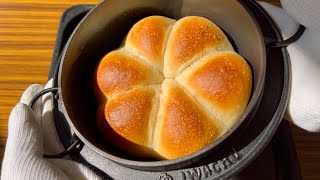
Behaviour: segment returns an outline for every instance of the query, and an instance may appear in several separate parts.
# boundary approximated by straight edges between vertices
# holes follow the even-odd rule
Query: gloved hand
[[[45,95],[37,101],[33,110],[27,105],[31,101],[32,97],[43,89],[40,85],[31,85],[23,94],[21,98],[20,103],[15,106],[10,115],[8,126],[8,137],[3,162],[2,166],[1,179],[5,180],[10,179],[28,179],[32,180],[43,179],[99,179],[99,177],[86,167],[73,161],[65,159],[47,159],[43,158],[43,153],[52,154],[62,152],[64,149],[60,141],[54,124],[51,99],[49,94]],[[52,85],[52,80],[50,80],[45,87],[48,88]]]
[[[296,42],[288,46],[287,49],[290,56],[292,69],[292,84],[291,93],[288,106],[286,112],[285,119],[291,121],[298,126],[308,131],[315,132],[320,132],[320,10],[320,0],[281,0],[281,2],[283,9],[271,5],[263,2],[259,2],[263,7],[272,17],[281,29],[284,39],[291,37],[297,30],[300,23],[305,26],[306,30],[300,39]]]

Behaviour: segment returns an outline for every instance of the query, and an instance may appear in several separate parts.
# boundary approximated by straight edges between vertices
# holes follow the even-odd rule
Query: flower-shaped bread
[[[134,155],[164,159],[175,159],[193,153],[211,143],[225,133],[238,120],[245,109],[250,98],[252,82],[252,75],[250,67],[244,59],[234,51],[232,46],[220,28],[206,18],[193,16],[185,17],[177,21],[172,19],[160,16],[151,16],[141,20],[134,25],[123,42],[120,48],[106,54],[98,65],[94,79],[96,96],[100,105],[97,114],[97,125],[106,139],[121,149]]]

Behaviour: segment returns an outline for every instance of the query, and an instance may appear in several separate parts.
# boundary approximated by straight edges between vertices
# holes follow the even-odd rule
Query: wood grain
[[[7,135],[8,118],[11,110],[19,101],[21,95],[26,88],[31,84],[37,83],[43,85],[46,83],[59,21],[61,15],[64,10],[69,7],[76,4],[96,4],[99,0],[54,0],[49,1],[29,0],[1,0],[0,3],[0,160],[2,159]],[[302,171],[304,179],[320,179],[320,134],[314,134],[306,132],[298,128],[293,126],[293,133],[296,144],[298,155],[301,162]],[[264,0],[275,5],[281,6],[279,0]]]
[[[46,83],[48,75],[60,17],[65,9],[73,5],[80,4],[96,4],[100,0],[51,0],[47,1],[31,0],[1,0],[0,3],[0,158],[2,162],[7,134],[8,117],[12,109],[19,101],[21,95],[28,86],[35,83],[43,85]]]

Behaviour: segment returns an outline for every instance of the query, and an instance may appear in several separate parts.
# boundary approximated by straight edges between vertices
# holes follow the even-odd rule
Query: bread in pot
[[[160,16],[150,16],[141,20],[134,25],[124,40],[120,48],[106,54],[98,65],[94,78],[94,86],[97,99],[100,104],[97,114],[97,126],[107,140],[121,149],[131,154],[144,157],[151,157],[159,159],[175,159],[196,152],[219,138],[239,120],[249,101],[252,87],[252,72],[245,59],[236,53],[221,29],[209,20],[201,17],[193,16],[185,17],[177,21],[172,19]]]

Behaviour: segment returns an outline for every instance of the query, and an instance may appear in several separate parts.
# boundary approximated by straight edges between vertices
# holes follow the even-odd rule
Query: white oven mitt
[[[292,69],[292,88],[288,106],[286,112],[285,118],[300,127],[308,131],[315,132],[320,132],[320,9],[320,0],[281,0],[283,9],[274,6],[266,3],[260,2],[263,7],[273,18],[280,28],[284,39],[287,39],[293,35],[297,30],[300,24],[305,26],[306,30],[300,39],[296,42],[288,46],[287,49],[290,56]]]
[[[52,106],[48,95],[43,96],[42,101],[38,101],[33,111],[27,106],[34,95],[43,88],[39,85],[32,85],[26,90],[22,96],[21,101],[12,111],[9,119],[8,136],[2,168],[1,179],[5,180],[10,179],[30,179],[34,180],[41,179],[99,179],[99,177],[90,170],[84,166],[75,162],[64,159],[46,159],[42,157],[44,153],[52,154],[60,152],[64,149],[59,140],[53,121]],[[320,1],[316,0],[282,0],[282,4],[285,10],[276,7],[265,3],[260,3],[271,15],[281,28],[284,39],[291,37],[298,28],[298,22],[306,26],[307,30],[298,42],[291,45],[287,48],[290,55],[292,67],[292,89],[289,103],[286,114],[286,118],[300,127],[310,131],[320,131],[320,47],[320,10]],[[46,87],[51,85],[53,81],[49,81]]]
[[[49,179],[98,179],[100,178],[89,169],[83,165],[70,160],[62,159],[49,159],[43,158],[43,153],[52,154],[62,152],[64,149],[60,141],[54,125],[52,107],[52,101],[49,94],[43,96],[36,104],[33,110],[28,105],[34,95],[44,89],[39,85],[31,85],[23,94],[21,98],[20,103],[15,106],[10,115],[8,126],[8,136],[2,167],[1,178],[2,180],[23,179],[38,180]],[[46,88],[51,87],[52,83],[52,79],[47,83]]]

